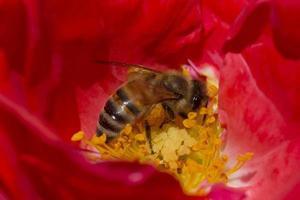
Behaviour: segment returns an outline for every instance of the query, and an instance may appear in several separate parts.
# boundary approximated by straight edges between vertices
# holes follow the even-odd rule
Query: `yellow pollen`
[[[208,114],[208,112],[207,108],[203,108],[205,107],[201,108],[200,107],[199,114],[200,115]]]
[[[215,122],[215,117],[210,117],[205,121],[210,124],[214,122]]]
[[[144,120],[140,120],[133,124],[127,124],[117,137],[106,143],[106,135],[104,134],[99,137],[95,136],[89,139],[83,135],[85,134],[81,131],[73,135],[71,141],[79,141],[89,149],[96,149],[99,153],[98,157],[94,156],[86,156],[94,162],[105,160],[113,160],[138,161],[141,163],[154,165],[157,169],[172,175],[179,181],[182,187],[187,194],[198,195],[206,195],[211,185],[217,183],[221,183],[226,184],[230,178],[230,176],[240,169],[245,163],[253,157],[253,153],[249,152],[244,153],[237,156],[235,164],[230,167],[229,162],[232,158],[222,152],[224,145],[223,137],[224,131],[221,127],[218,114],[218,87],[213,84],[207,83],[207,88],[209,99],[208,106],[200,109],[194,112],[189,112],[186,119],[176,116],[175,120],[169,120],[161,104],[156,105],[145,115]],[[144,126],[146,120],[149,125],[151,130],[150,135],[146,135],[146,131]],[[189,76],[188,69],[183,66],[183,74]]]
[[[165,113],[162,105],[160,104],[158,104],[154,106],[150,112],[148,116],[146,116],[145,120],[147,121],[150,126],[159,126],[164,122],[165,118]]]
[[[209,97],[215,97],[218,93],[218,89],[215,85],[208,83],[207,86],[207,93]]]
[[[125,135],[129,135],[132,131],[132,126],[130,124],[126,124],[125,128],[122,130]]]
[[[72,135],[71,140],[72,141],[81,141],[84,137],[84,132],[82,131],[80,131]]]
[[[191,128],[195,126],[197,122],[196,120],[190,119],[186,119],[184,120],[183,121],[183,125],[187,128]]]
[[[91,142],[96,145],[103,144],[105,143],[106,139],[106,135],[104,134],[99,137],[95,136],[92,137]]]
[[[189,112],[188,115],[188,119],[195,119],[197,117],[197,113],[195,112]]]
[[[244,162],[249,160],[252,159],[252,158],[254,154],[252,152],[248,152],[244,154],[238,156],[237,160],[241,162]]]
[[[144,134],[138,134],[136,135],[135,136],[135,140],[138,141],[145,141],[145,137]]]

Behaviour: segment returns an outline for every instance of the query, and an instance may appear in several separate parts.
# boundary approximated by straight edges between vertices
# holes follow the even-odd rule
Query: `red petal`
[[[249,3],[241,13],[231,28],[230,33],[222,49],[226,52],[233,52],[238,53],[255,42],[261,34],[264,28],[267,24],[271,24],[273,32],[273,38],[279,52],[283,54],[287,58],[296,59],[300,59],[300,18],[299,14],[300,8],[300,2],[295,0],[256,0]]]
[[[1,157],[0,174],[1,186],[3,186],[5,192],[10,198],[19,199],[35,199],[39,198],[48,199],[98,199],[102,198],[107,199],[151,199],[155,198],[190,199],[189,197],[184,196],[177,181],[168,175],[156,172],[150,167],[146,166],[141,166],[134,163],[104,163],[96,165],[87,163],[81,155],[73,150],[70,146],[64,144],[58,139],[36,118],[21,107],[8,100],[5,96],[0,95],[0,107],[1,119],[0,150]]]
[[[103,89],[99,85],[95,85],[90,88],[84,90],[78,89],[77,98],[79,115],[80,119],[81,126],[81,130],[90,137],[94,135],[95,133],[99,115],[100,112],[103,108],[105,103],[109,96],[109,95],[105,93]]]
[[[253,1],[247,6],[244,9],[240,14],[235,22],[232,26],[228,36],[223,47],[223,52],[231,52],[238,53],[246,47],[250,45],[258,39],[263,30],[265,26],[269,21],[269,17],[271,8],[270,0],[256,0],[258,1]]]
[[[14,0],[5,0],[0,3],[1,14],[0,19],[0,39],[1,47],[5,52],[5,56],[7,57],[7,61],[10,63],[10,67],[20,72],[24,70],[24,65],[26,45],[27,29],[26,13],[24,9],[24,5],[18,1]]]
[[[4,51],[9,71],[15,71],[15,67],[20,71],[25,70],[21,78],[23,84],[21,101],[26,102],[27,108],[49,122],[52,126],[62,137],[69,139],[70,135],[79,129],[79,122],[76,98],[77,88],[86,89],[97,82],[107,91],[114,80],[110,67],[96,64],[96,59],[125,61],[133,63],[162,63],[177,67],[189,58],[199,58],[201,54],[203,38],[203,29],[201,20],[200,3],[196,1],[185,2],[165,1],[156,1],[146,2],[136,1],[98,2],[89,0],[72,2],[68,1],[43,1],[7,2],[0,5],[8,11],[1,15],[3,30],[3,42],[9,44],[5,46]]]
[[[300,59],[300,2],[297,0],[274,0],[274,3],[272,15],[272,23],[274,38],[275,43],[280,52],[287,58]]]
[[[208,9],[204,9],[203,14],[203,21],[205,28],[205,42],[204,47],[205,51],[203,52],[203,56],[201,60],[201,62],[211,62],[210,55],[210,54],[220,50],[224,42],[224,37],[225,39],[228,29],[228,25],[227,25],[217,16]],[[199,62],[199,60],[195,60],[195,62]]]
[[[209,9],[224,22],[230,24],[234,21],[240,12],[243,7],[247,2],[248,1],[242,0],[226,0],[216,1],[206,0],[202,2],[205,7],[206,5],[208,9]]]

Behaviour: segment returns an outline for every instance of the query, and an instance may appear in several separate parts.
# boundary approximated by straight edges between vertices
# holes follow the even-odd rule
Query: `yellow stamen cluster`
[[[159,104],[153,108],[146,118],[151,128],[151,141],[147,138],[143,124],[143,122],[138,122],[134,124],[127,124],[118,137],[108,143],[104,142],[106,141],[105,133],[100,137],[95,136],[90,139],[86,138],[82,131],[73,135],[72,141],[77,141],[81,140],[85,146],[91,149],[97,150],[100,154],[97,158],[89,156],[93,161],[120,159],[130,161],[137,160],[140,162],[154,165],[160,170],[174,175],[180,182],[184,190],[188,193],[201,195],[207,190],[206,186],[215,183],[227,183],[230,175],[240,169],[246,162],[252,158],[253,154],[248,152],[242,155],[238,156],[236,164],[230,168],[228,166],[229,157],[221,152],[224,147],[224,142],[221,140],[223,131],[219,123],[217,110],[218,100],[218,89],[215,85],[207,83],[208,94],[210,99],[207,107],[203,107],[196,112],[190,112],[187,119],[177,118],[175,121],[165,122],[166,117],[162,106]]]

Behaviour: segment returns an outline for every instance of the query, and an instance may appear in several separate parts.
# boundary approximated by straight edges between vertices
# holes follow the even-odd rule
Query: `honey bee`
[[[161,72],[149,69],[141,65],[136,65],[114,62],[99,61],[100,65],[105,63],[125,66],[129,68],[127,81],[118,88],[108,99],[105,104],[104,108],[100,113],[96,131],[97,136],[101,136],[102,134],[106,134],[107,142],[118,136],[120,132],[128,123],[131,124],[145,116],[154,105],[161,103],[166,112],[171,120],[177,115],[184,117],[186,117],[189,112],[194,111],[207,104],[208,98],[204,81],[198,80],[194,80],[189,77],[184,76],[182,73],[175,71]],[[150,128],[146,121],[145,128],[147,137],[149,137]]]

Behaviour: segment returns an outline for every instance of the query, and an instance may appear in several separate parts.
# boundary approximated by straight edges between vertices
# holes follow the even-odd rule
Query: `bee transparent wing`
[[[161,74],[158,72],[150,70],[152,69],[140,68],[135,66],[131,66],[131,68],[130,66],[127,72],[128,77],[128,81],[132,81],[138,79],[150,79],[158,74]]]
[[[160,72],[146,67],[142,65],[136,64],[131,64],[122,62],[114,61],[109,61],[97,60],[96,63],[99,64],[107,65],[118,66],[127,68],[128,80],[130,81],[142,76],[152,74],[157,74],[162,72]]]
[[[144,79],[137,78],[131,81],[130,81],[126,84],[126,88],[130,91],[136,100],[140,102],[144,105],[151,105],[162,102],[168,100],[173,100],[178,99],[177,95],[167,90],[166,89],[162,84],[156,84],[150,81],[145,81],[145,79]]]
[[[142,65],[134,64],[130,64],[121,62],[113,61],[107,61],[97,60],[96,62],[99,64],[124,67],[127,69],[127,80],[125,85],[121,86],[122,89],[126,86],[127,90],[131,92],[130,96],[135,99],[139,101],[144,105],[150,105],[164,101],[169,100],[178,99],[178,96],[171,92],[167,90],[163,84],[158,84],[157,80],[159,81],[158,77],[162,76],[162,72],[147,68]]]

